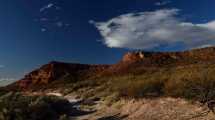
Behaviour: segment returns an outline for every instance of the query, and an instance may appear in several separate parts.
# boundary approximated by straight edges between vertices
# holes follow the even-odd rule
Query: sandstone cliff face
[[[58,62],[51,62],[34,71],[28,74],[22,79],[17,82],[18,86],[21,88],[27,88],[32,85],[41,85],[48,84],[67,75],[79,76],[84,75],[82,76],[86,76],[89,74],[93,74],[102,71],[108,67],[108,65],[90,65],[78,64],[74,64]]]

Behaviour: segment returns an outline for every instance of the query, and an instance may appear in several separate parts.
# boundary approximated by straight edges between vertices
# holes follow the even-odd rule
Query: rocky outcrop
[[[129,52],[126,54],[124,56],[121,62],[122,63],[133,63],[140,62],[145,63],[143,62],[150,64],[165,64],[177,62],[180,64],[194,62],[211,62],[215,60],[215,47],[209,47],[211,48],[196,49],[188,51],[180,52],[146,52],[142,51],[134,52]]]
[[[145,57],[145,56],[144,52],[127,52],[129,53],[125,54],[122,60],[122,62],[130,62],[128,63],[132,62],[136,62],[144,59]]]
[[[32,72],[26,75],[23,79],[19,80],[16,84],[21,88],[28,88],[33,85],[41,85],[48,84],[52,82],[68,75],[73,76],[83,77],[88,75],[89,74],[94,74],[102,71],[108,67],[108,65],[96,65],[78,64],[74,64],[58,62],[53,61],[55,62],[51,62]]]

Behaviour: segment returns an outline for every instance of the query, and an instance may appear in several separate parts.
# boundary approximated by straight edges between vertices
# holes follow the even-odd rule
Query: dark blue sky
[[[94,64],[109,63],[116,63],[128,49],[110,48],[106,47],[102,42],[98,41],[103,39],[93,24],[89,24],[89,20],[100,21],[106,21],[112,18],[123,14],[137,12],[151,11],[164,8],[176,8],[181,10],[181,15],[189,21],[196,23],[202,23],[215,19],[215,0],[172,0],[168,5],[156,6],[155,3],[164,1],[158,0],[4,0],[6,1],[1,0],[0,7],[0,62],[0,78],[18,78],[22,77],[24,73],[28,72],[41,65],[54,60],[69,62],[90,63]],[[57,10],[51,10],[44,13],[40,13],[40,9],[50,3],[56,4],[61,9]],[[57,19],[55,22],[61,22],[68,25],[67,27],[60,27],[49,22],[42,22],[37,20],[41,18]],[[44,29],[47,31],[40,31]]]

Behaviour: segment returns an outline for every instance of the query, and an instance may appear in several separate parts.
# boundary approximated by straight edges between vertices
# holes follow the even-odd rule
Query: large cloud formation
[[[159,10],[151,12],[131,13],[119,16],[109,20],[105,22],[100,22],[90,21],[90,23],[94,24],[102,36],[105,44],[109,47],[119,48],[142,49],[156,49],[163,46],[170,47],[170,48],[176,46],[178,44],[182,45],[184,49],[197,48],[215,45],[215,21],[210,22],[202,24],[196,24],[189,22],[184,22],[182,18],[178,18],[180,10],[176,9],[162,9],[164,10]]]

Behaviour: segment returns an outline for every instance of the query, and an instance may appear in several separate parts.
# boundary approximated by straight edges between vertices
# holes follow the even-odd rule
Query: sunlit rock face
[[[142,51],[134,52],[129,52],[125,54],[121,62],[126,62],[130,63],[143,61],[142,62],[146,61],[157,62],[159,62],[158,63],[163,61],[164,63],[173,61],[184,62],[195,60],[199,62],[203,61],[207,62],[208,61],[213,61],[215,58],[215,47],[209,47],[211,48],[195,49],[189,51],[177,52],[146,52]]]
[[[93,74],[92,75],[107,68],[109,66],[107,65],[96,65],[78,64],[73,64],[67,63],[57,62],[53,61],[55,62],[51,62],[32,72],[26,75],[22,80],[18,81],[18,86],[22,88],[28,88],[29,86],[36,85],[41,85],[48,84],[56,80],[60,79],[64,77],[70,76],[77,77],[85,77],[89,74]]]
[[[133,62],[140,61],[140,60],[144,59],[145,55],[144,56],[144,52],[127,52],[129,53],[125,54],[122,60],[122,62]]]

